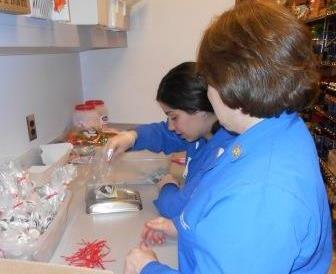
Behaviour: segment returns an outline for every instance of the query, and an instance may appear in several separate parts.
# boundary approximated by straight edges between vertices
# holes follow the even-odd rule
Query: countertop
[[[124,264],[125,258],[129,250],[139,244],[141,231],[145,222],[150,219],[159,216],[152,202],[158,193],[157,187],[152,184],[137,184],[127,185],[132,189],[139,190],[144,208],[138,212],[117,213],[97,215],[88,215],[85,211],[85,193],[86,185],[89,181],[90,175],[87,168],[81,167],[79,170],[80,176],[69,186],[73,196],[70,203],[67,227],[59,244],[50,262],[58,264],[67,264],[62,256],[70,256],[78,250],[82,241],[106,240],[111,251],[105,260],[116,260],[112,262],[105,263],[106,269],[111,270],[116,274],[123,273]],[[153,247],[160,261],[173,267],[177,267],[177,246],[175,240],[168,240],[165,246]]]

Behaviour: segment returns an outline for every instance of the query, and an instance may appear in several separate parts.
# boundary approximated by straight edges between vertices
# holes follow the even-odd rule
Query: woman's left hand
[[[124,270],[124,274],[139,274],[145,265],[149,263],[149,262],[156,261],[158,260],[156,255],[145,243],[141,243],[139,247],[133,248],[128,254],[126,258]]]
[[[166,218],[162,217],[157,217],[157,218],[150,220],[149,221],[145,223],[141,236],[142,240],[143,241],[147,244],[156,244],[161,245],[165,242],[166,236],[169,236],[175,239],[177,235],[177,231],[173,222],[170,220]]]

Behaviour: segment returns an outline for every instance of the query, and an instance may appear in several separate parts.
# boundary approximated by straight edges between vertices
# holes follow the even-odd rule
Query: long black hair
[[[207,94],[207,84],[203,78],[199,77],[196,71],[196,62],[184,62],[170,70],[163,78],[160,83],[157,93],[156,100],[165,104],[171,108],[175,109],[179,109],[191,114],[199,111],[214,112],[213,108],[208,99]]]

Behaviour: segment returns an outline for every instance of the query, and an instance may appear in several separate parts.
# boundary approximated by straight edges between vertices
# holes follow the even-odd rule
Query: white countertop
[[[152,203],[153,199],[157,196],[157,189],[155,185],[130,185],[129,188],[139,190],[144,208],[138,212],[117,213],[97,215],[88,215],[85,211],[85,189],[87,174],[83,174],[80,168],[81,174],[77,180],[73,182],[70,188],[73,194],[69,210],[68,223],[62,238],[50,262],[58,264],[67,264],[62,256],[70,256],[78,250],[82,241],[106,240],[110,250],[110,254],[104,259],[109,260],[114,259],[116,262],[108,262],[104,264],[107,270],[111,270],[116,274],[123,273],[125,257],[130,249],[138,245],[140,241],[140,235],[144,223],[148,220],[157,216],[158,214]],[[176,241],[170,240],[163,246],[153,248],[160,261],[173,267],[177,267],[177,248]]]

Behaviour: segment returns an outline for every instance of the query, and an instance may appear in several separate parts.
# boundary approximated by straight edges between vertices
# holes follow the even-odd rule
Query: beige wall
[[[202,34],[213,16],[220,14],[234,4],[234,0],[213,0],[209,1],[199,0],[142,0],[135,7],[132,13],[131,24],[131,30],[128,34],[128,48],[86,52],[81,54],[81,61],[84,98],[101,98],[107,103],[112,121],[119,122],[140,123],[160,120],[165,118],[155,101],[156,89],[161,78],[170,68],[183,61],[195,60],[198,44]]]

